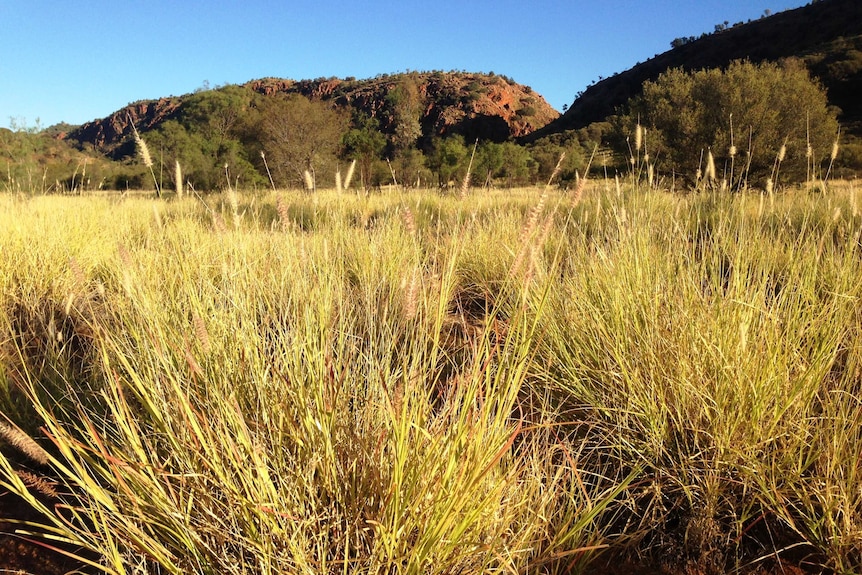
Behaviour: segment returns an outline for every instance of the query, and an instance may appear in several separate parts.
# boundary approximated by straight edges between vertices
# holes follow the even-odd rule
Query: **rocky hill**
[[[840,122],[858,135],[862,135],[862,17],[862,3],[858,0],[819,0],[797,9],[783,12],[751,22],[717,25],[714,33],[695,38],[677,38],[672,43],[674,48],[589,87],[578,97],[563,116],[526,138],[530,140],[571,129],[577,129],[605,119],[640,91],[643,83],[656,78],[667,69],[679,67],[688,70],[722,67],[737,59],[748,59],[754,62],[779,60],[790,57],[803,59],[811,73],[826,87],[830,103],[841,109]]]
[[[395,129],[399,110],[418,115],[422,138],[460,133],[469,141],[477,138],[500,142],[508,139],[525,136],[559,117],[559,113],[529,87],[517,83],[502,75],[456,72],[410,72],[401,74],[383,75],[365,80],[329,78],[297,81],[287,79],[267,78],[248,82],[241,87],[263,96],[282,94],[300,94],[313,100],[328,102],[337,108],[359,111],[377,120],[383,133],[392,133]],[[130,138],[132,121],[142,134],[157,127],[166,120],[177,117],[188,95],[135,102],[105,118],[88,123],[61,135],[104,154],[113,155]]]

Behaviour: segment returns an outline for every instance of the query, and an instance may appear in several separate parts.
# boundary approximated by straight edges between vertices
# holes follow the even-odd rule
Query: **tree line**
[[[671,178],[682,185],[697,186],[711,176],[710,184],[738,189],[817,179],[834,167],[862,168],[857,144],[841,145],[835,109],[829,106],[824,89],[811,79],[801,62],[790,60],[779,63],[734,62],[726,68],[689,72],[679,69],[668,70],[655,81],[644,83],[641,93],[606,121],[581,129],[552,134],[525,146],[515,141],[467,140],[461,135],[427,134],[421,123],[425,102],[417,84],[408,76],[372,107],[374,116],[353,108],[291,94],[262,95],[246,87],[231,85],[187,95],[175,116],[143,134],[154,162],[154,178],[150,178],[133,158],[134,146],[130,142],[127,159],[111,168],[101,161],[79,157],[65,160],[73,180],[55,178],[57,190],[102,188],[138,188],[156,185],[166,189],[176,188],[174,163],[180,163],[182,183],[202,192],[224,188],[305,187],[310,177],[314,187],[335,187],[336,173],[356,162],[355,182],[365,189],[388,184],[407,186],[460,186],[469,170],[473,187],[513,187],[546,182],[565,153],[559,180],[565,187],[589,166],[603,175],[626,174],[636,170],[652,179]],[[38,162],[11,164],[30,149],[41,151],[46,147],[35,140],[39,134],[8,131],[0,137],[0,152],[7,160],[6,184],[48,177]],[[717,166],[717,174],[707,174],[709,161]]]

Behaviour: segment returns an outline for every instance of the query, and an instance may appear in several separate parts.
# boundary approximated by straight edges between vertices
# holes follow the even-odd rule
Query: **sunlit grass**
[[[673,195],[599,180],[580,197],[538,189],[472,193],[463,199],[422,191],[373,195],[284,191],[169,200],[3,196],[0,200],[0,339],[5,415],[49,452],[47,465],[28,464],[62,492],[48,501],[21,475],[13,444],[0,459],[2,486],[42,510],[45,525],[20,527],[97,552],[107,573],[395,573],[562,572],[583,567],[599,554],[633,549],[645,556],[666,554],[726,569],[801,550],[815,561],[849,573],[862,567],[862,495],[859,491],[860,235],[862,224],[855,187],[832,183],[827,193]]]

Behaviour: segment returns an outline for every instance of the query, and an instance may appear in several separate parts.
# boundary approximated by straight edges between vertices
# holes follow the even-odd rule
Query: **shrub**
[[[762,179],[771,174],[780,149],[785,146],[786,155],[781,173],[787,178],[801,180],[806,178],[808,162],[829,156],[837,128],[835,112],[828,107],[825,91],[811,79],[803,66],[795,59],[780,64],[734,61],[727,68],[687,72],[681,69],[671,69],[652,82],[645,82],[642,95],[631,100],[620,125],[623,137],[634,133],[638,123],[648,129],[647,150],[653,157],[661,159],[660,169],[675,170],[693,179],[707,151],[711,149],[720,172],[735,169],[736,175]],[[806,155],[810,144],[813,156]],[[724,173],[732,181],[735,174]],[[730,152],[732,147],[736,147],[736,156]]]

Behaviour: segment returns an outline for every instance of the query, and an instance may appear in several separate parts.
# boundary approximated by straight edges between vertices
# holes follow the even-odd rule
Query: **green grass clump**
[[[420,191],[381,196],[281,191],[156,203],[142,198],[0,197],[0,349],[3,422],[0,484],[41,512],[41,525],[19,525],[31,537],[76,550],[105,573],[559,573],[582,570],[603,555],[675,560],[715,573],[755,566],[778,556],[852,573],[862,567],[862,495],[859,491],[860,231],[855,189],[832,186],[828,195],[676,195],[599,183],[571,195],[528,189],[451,199]],[[45,461],[34,462],[20,446],[45,450]],[[53,493],[37,490],[39,478],[57,485]]]

